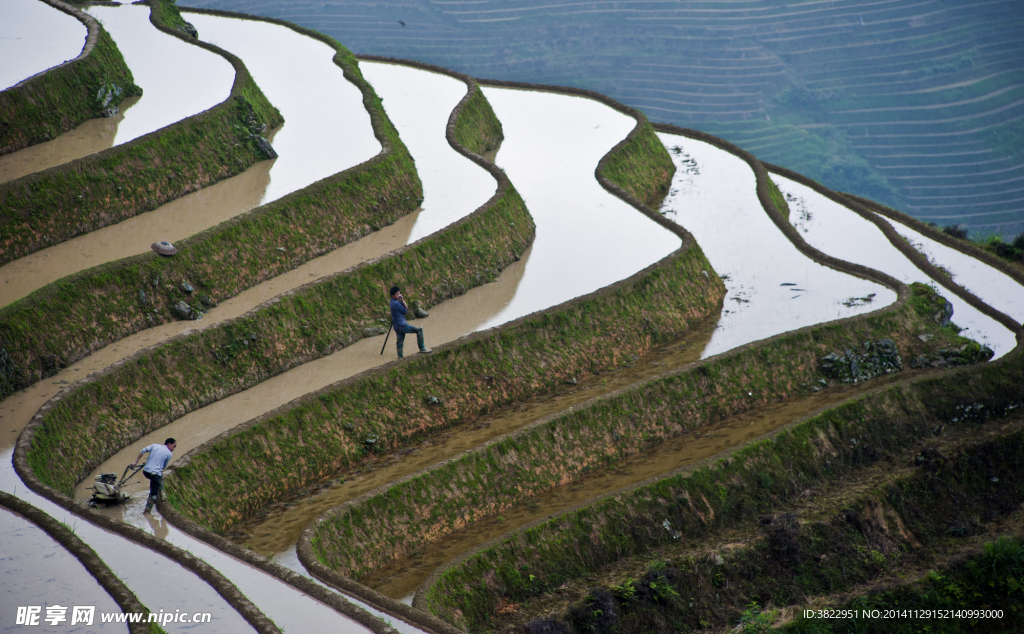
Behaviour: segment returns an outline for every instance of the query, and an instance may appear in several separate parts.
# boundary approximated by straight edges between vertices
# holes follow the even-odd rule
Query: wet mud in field
[[[171,201],[154,210],[44,249],[0,267],[0,307],[12,303],[51,283],[69,275],[109,262],[150,251],[152,243],[159,241],[173,242],[186,238],[257,207],[262,199],[271,179],[272,170],[279,159],[257,162],[240,174]],[[268,137],[273,140],[273,132]]]
[[[483,444],[492,439],[528,425],[547,416],[564,411],[577,404],[628,386],[699,359],[717,320],[717,316],[691,330],[685,337],[664,346],[657,351],[638,359],[633,367],[623,367],[584,379],[574,386],[565,386],[557,393],[529,400],[469,422],[432,434],[414,446],[384,455],[373,457],[357,467],[316,488],[302,492],[267,509],[264,516],[239,527],[227,537],[267,557],[274,557],[293,547],[302,531],[323,512],[393,481]]]
[[[385,336],[365,338],[331,355],[310,362],[188,414],[153,432],[117,453],[93,471],[76,489],[76,498],[88,497],[88,488],[97,474],[121,470],[133,460],[141,448],[174,436],[178,443],[176,454],[183,455],[207,440],[304,395],[363,371],[396,359],[395,338],[392,333],[382,356],[381,351]],[[473,332],[492,316],[505,307],[514,295],[529,257],[528,249],[521,260],[507,267],[495,282],[479,287],[430,309],[431,317],[410,322],[424,329],[427,346],[437,346]],[[411,356],[416,354],[415,337],[406,339],[406,351]],[[141,483],[136,491],[146,488]]]
[[[363,578],[360,582],[392,598],[400,599],[414,593],[421,583],[438,567],[478,546],[531,522],[565,510],[594,498],[664,474],[715,455],[730,448],[740,446],[760,436],[806,417],[822,409],[907,377],[908,373],[904,372],[857,384],[837,384],[819,392],[810,391],[781,403],[771,404],[697,429],[617,462],[604,469],[595,470],[575,480],[473,524],[460,531],[430,543],[428,548],[410,557],[401,558]]]
[[[132,97],[122,101],[119,105],[120,112],[111,118],[102,117],[91,119],[49,141],[33,145],[9,154],[0,156],[0,183],[4,183],[29,174],[45,170],[107,149],[112,147],[117,130],[127,111],[138,101],[139,97]]]
[[[382,255],[404,245],[418,215],[414,212],[402,218],[395,223],[284,274],[253,287],[211,309],[201,321],[175,321],[142,331],[99,350],[52,376],[12,395],[0,402],[0,451],[13,448],[18,435],[43,405],[65,387],[134,354],[139,351],[158,344],[170,338],[241,316],[261,304],[287,291],[327,275],[342,271],[365,260]]]

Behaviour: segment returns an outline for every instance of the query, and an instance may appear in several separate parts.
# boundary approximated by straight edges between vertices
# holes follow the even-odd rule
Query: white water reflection
[[[405,66],[364,61],[359,64],[363,74],[383,101],[384,108],[416,162],[417,171],[423,184],[424,198],[421,212],[409,238],[410,243],[429,235],[472,213],[494,194],[496,187],[495,179],[480,167],[454,150],[448,143],[445,134],[448,119],[458,102],[466,95],[466,84],[452,77]]]
[[[143,514],[140,504],[131,504],[124,507],[117,506],[109,508],[105,512],[151,533],[198,557],[215,568],[228,579],[269,618],[285,631],[312,632],[368,632],[367,628],[267,573],[229,555],[218,549],[177,530],[156,511],[150,514]],[[144,502],[148,491],[144,490],[136,494],[136,502]]]
[[[218,46],[241,58],[267,99],[277,107],[285,118],[285,123],[275,137],[273,145],[280,157],[273,167],[269,184],[260,204],[266,204],[313,183],[370,159],[381,151],[381,145],[374,136],[369,115],[363,104],[361,91],[345,79],[342,69],[332,62],[336,51],[325,44],[280,25],[263,22],[197,14],[182,14],[197,28],[200,39]]]
[[[93,606],[97,610],[90,631],[123,632],[126,626],[100,623],[100,613],[120,613],[120,608],[78,559],[40,528],[23,517],[4,508],[0,508],[0,543],[5,544],[4,551],[0,556],[0,593],[5,632],[14,620],[17,606],[41,606],[40,623],[31,631],[42,632],[70,632],[81,631],[81,626],[69,629],[73,606]],[[46,607],[58,605],[67,608],[65,622],[52,625],[45,621]],[[71,520],[70,529],[75,530],[77,525]]]
[[[87,26],[75,18],[37,0],[3,0],[0,6],[0,90],[5,90],[32,76],[77,57],[83,50],[87,36]]]
[[[506,136],[497,160],[526,202],[537,227],[531,259],[518,290],[508,307],[482,326],[486,329],[595,291],[623,279],[661,260],[680,246],[680,239],[607,191],[595,180],[594,171],[600,159],[635,127],[635,120],[598,102],[586,98],[549,93],[485,87],[484,92],[501,123]]]
[[[311,575],[302,564],[298,557],[296,547],[293,545],[287,550],[272,557],[273,561],[311,580],[330,591],[343,596],[347,600],[388,621],[393,628],[402,634],[418,634],[421,630],[399,619],[391,617],[357,598],[341,593],[336,589],[321,582]],[[410,600],[407,604],[412,605]]]
[[[725,305],[718,327],[703,354],[705,358],[745,344],[804,327],[872,311],[894,302],[898,294],[883,286],[826,267],[801,254],[769,218],[756,195],[756,180],[752,169],[739,157],[706,143],[678,135],[658,134],[678,166],[672,188],[661,210],[693,234],[714,268],[724,279],[727,290]],[[873,296],[870,302],[850,301]]]
[[[75,529],[75,534],[92,548],[108,566],[136,595],[146,607],[155,612],[211,612],[213,622],[202,624],[203,631],[229,633],[251,631],[251,626],[207,583],[175,562],[136,543],[111,533],[76,516],[27,488],[13,469],[11,449],[0,452],[0,490],[13,494]],[[170,623],[163,628],[170,632],[193,631],[194,624]],[[4,542],[4,552],[13,554],[13,544]],[[55,596],[50,600],[55,603],[63,598]]]
[[[135,83],[145,91],[139,102],[128,111],[117,129],[114,145],[119,145],[209,109],[228,98],[235,76],[234,70],[230,63],[219,55],[178,39],[160,31],[150,23],[150,7],[122,5],[118,7],[94,6],[88,8],[88,12],[100,21],[116,43],[133,75]]]
[[[933,285],[954,307],[953,322],[965,330],[962,334],[991,347],[998,358],[1016,346],[1016,340],[1012,332],[996,321],[976,309],[953,293],[937,284],[894,247],[877,226],[845,207],[819,194],[811,188],[779,175],[770,176],[789,201],[791,212],[790,218],[809,244],[829,255],[850,262],[867,266],[886,273],[906,283],[919,282]],[[1019,293],[1019,285],[1012,283]]]
[[[956,282],[989,305],[1012,318],[1019,323],[1024,322],[1024,288],[1014,280],[1000,271],[979,260],[929,238],[905,225],[897,221],[879,216],[894,227],[897,232],[904,237],[934,264],[944,269],[951,274]]]

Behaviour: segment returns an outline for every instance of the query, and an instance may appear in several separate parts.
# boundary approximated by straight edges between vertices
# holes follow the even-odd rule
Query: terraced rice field
[[[163,290],[191,301],[221,291],[211,282],[224,253],[196,259],[186,279],[142,277],[115,293],[132,295],[132,310],[154,316],[133,331],[113,330],[72,357],[43,356],[23,369],[6,348],[26,331],[7,320],[20,305],[48,306],[65,275],[143,266],[147,231],[161,231],[164,207],[21,258],[0,269],[0,285],[23,284],[0,304],[0,376],[21,386],[0,403],[0,488],[62,523],[45,527],[0,508],[0,541],[6,562],[0,622],[12,626],[18,605],[95,605],[99,611],[211,612],[203,631],[455,632],[521,628],[527,620],[558,612],[537,604],[562,582],[538,570],[518,599],[501,563],[481,590],[508,593],[484,611],[444,585],[495,550],[645,486],[657,486],[731,451],[761,451],[761,440],[848,399],[883,395],[956,376],[969,377],[950,391],[950,407],[1020,396],[970,377],[1017,372],[1024,303],[1024,280],[1005,265],[917,223],[847,199],[791,172],[770,174],[754,157],[715,138],[675,128],[652,129],[641,114],[596,95],[489,85],[433,68],[355,59],[314,34],[274,23],[184,12],[203,38],[239,56],[286,121],[273,140],[281,156],[164,206],[208,195],[202,236],[217,236],[229,250],[256,252],[228,294],[183,319],[156,301]],[[911,7],[892,0],[859,14],[840,1],[761,9],[753,2],[666,9],[655,3],[618,4],[630,22],[751,30],[757,16],[786,19],[769,33],[756,30],[762,46],[797,46],[854,32],[864,19],[884,30],[912,18],[919,29],[957,19],[957,9],[926,1]],[[128,504],[95,511],[84,509],[95,474],[123,470],[143,446],[178,437],[167,497],[155,513],[143,514],[146,483],[131,484]],[[435,353],[399,361],[380,331],[386,285],[400,283],[431,312],[411,323],[422,326]],[[754,68],[782,75],[792,59],[755,52],[709,64],[693,112],[728,103],[715,81]],[[826,371],[820,357],[837,346],[860,347],[900,351],[904,358],[869,380],[854,365],[852,386]],[[449,6],[452,25],[576,15],[600,4],[485,7]],[[296,234],[314,233],[301,217],[309,207],[359,224],[350,234],[307,251],[270,220],[288,217]],[[100,586],[81,564],[72,533],[114,573]],[[738,113],[762,111],[764,85],[753,82],[737,93]],[[114,302],[93,306],[98,323],[138,317]],[[138,28],[149,26],[146,7],[94,7],[100,17],[129,11]],[[1010,80],[986,95],[1012,110],[1017,88]],[[72,263],[50,256],[68,245],[97,256]],[[957,427],[941,438],[943,452],[966,451]],[[402,200],[360,192],[401,181]],[[994,443],[1012,440],[1010,426],[981,428]],[[844,105],[851,119],[873,110],[871,100]],[[182,260],[200,244],[181,226]],[[165,618],[165,631],[194,631],[194,624]],[[285,72],[275,59],[285,55],[309,73]],[[943,116],[990,98],[965,96]],[[543,564],[558,567],[567,550],[554,549]],[[618,536],[628,541],[648,529],[623,527]],[[415,185],[400,180],[415,161]],[[674,539],[668,519],[658,539]],[[134,109],[145,116],[148,90]],[[945,367],[972,364],[961,376]]]
[[[1024,12],[1014,0],[891,0],[868,2],[863,0],[781,3],[764,0],[670,3],[650,1],[553,3],[544,1],[415,2],[381,5],[370,2],[278,2],[274,0],[197,0],[198,6],[236,10],[290,20],[327,32],[359,50],[433,63],[478,76],[589,88],[643,110],[654,120],[702,130],[730,140],[765,160],[801,172],[836,190],[852,192],[898,208],[919,219],[945,225],[962,223],[979,232],[1012,235],[1024,230],[1024,166],[1020,153],[1024,107],[1024,45],[1019,36]]]

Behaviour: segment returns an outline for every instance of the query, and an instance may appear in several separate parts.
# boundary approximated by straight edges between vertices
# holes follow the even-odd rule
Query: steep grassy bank
[[[587,591],[577,582],[563,592],[571,596],[582,592],[584,596],[558,615],[567,632],[614,631],[625,634],[679,631],[703,631],[729,626],[742,619],[752,603],[775,608],[819,608],[820,598],[844,593],[907,571],[923,569],[975,545],[973,536],[1002,528],[1024,501],[1024,487],[1020,483],[1024,417],[1018,412],[1011,417],[919,437],[867,467],[804,493],[766,515],[753,516],[691,542],[680,538],[643,558],[623,563],[600,575],[600,581]],[[960,608],[976,608],[985,601],[983,596],[962,596]],[[522,606],[523,613],[536,613],[538,606]],[[906,609],[902,602],[884,607]],[[602,609],[601,617],[593,617],[593,609]]]
[[[1021,631],[1024,627],[1024,613],[1020,602],[1022,570],[1024,566],[1024,539],[1018,534],[999,538],[983,545],[981,552],[954,565],[929,571],[921,580],[891,588],[862,595],[837,605],[832,609],[856,611],[855,618],[827,620],[799,618],[791,624],[780,628],[781,632],[797,634],[845,634],[860,633],[909,634],[919,632],[926,626],[929,633],[941,634]],[[897,606],[901,613],[898,618],[879,618],[873,616],[874,611],[892,610]],[[1002,613],[1002,618],[982,617],[980,611],[997,611]],[[925,620],[910,611],[925,610],[936,616]]]
[[[297,290],[232,321],[143,352],[98,379],[66,395],[42,415],[42,426],[34,432],[28,457],[35,473],[45,483],[68,494],[95,466],[130,442],[182,415],[312,359],[325,356],[363,337],[363,331],[381,316],[382,292],[397,279],[416,280],[407,285],[407,297],[432,305],[490,280],[528,246],[533,236],[533,222],[518,196],[512,189],[499,202],[442,233],[386,257]]]
[[[187,36],[161,21],[178,13],[166,0],[154,0],[151,22],[162,31],[225,57],[235,69],[235,78],[229,98],[214,108],[114,148],[0,185],[0,242],[3,246],[0,265],[47,247],[156,208],[169,201],[241,172],[251,165],[269,157],[258,147],[264,125],[274,128],[283,121],[279,112],[269,103],[238,58],[216,47]]]
[[[585,576],[616,560],[639,556],[678,537],[692,539],[762,513],[769,513],[808,490],[886,458],[924,434],[941,430],[942,426],[968,426],[994,415],[1002,415],[1024,402],[1024,357],[1019,350],[998,361],[914,382],[901,384],[831,410],[761,442],[746,447],[700,470],[688,471],[601,500],[516,533],[509,538],[478,551],[433,578],[421,601],[430,612],[453,624],[473,630],[487,626],[501,605],[521,602],[555,589],[568,579]],[[773,362],[771,373],[779,371]]]
[[[700,275],[709,266],[699,249],[691,248],[665,264],[643,273],[609,292],[519,320],[508,326],[475,335],[467,342],[438,348],[432,356],[377,370],[328,388],[254,422],[245,429],[210,442],[177,464],[167,498],[197,522],[221,530],[290,492],[330,476],[372,451],[382,451],[405,445],[420,434],[463,421],[524,398],[549,391],[563,381],[589,375],[675,337],[717,307],[723,293],[721,282]],[[229,497],[215,493],[227,487],[234,492]],[[672,303],[659,305],[655,298],[670,298]]]
[[[818,359],[831,351],[855,349],[865,340],[896,339],[906,356],[925,351],[917,335],[932,334],[931,350],[956,344],[959,337],[938,327],[932,318],[945,301],[925,287],[916,286],[915,303],[899,310],[847,321],[842,325],[811,328],[727,355],[648,382],[517,431],[403,481],[346,504],[325,515],[305,535],[319,561],[340,573],[357,579],[392,560],[424,548],[430,541],[596,469],[689,431],[767,403],[776,403],[796,393],[806,392],[824,376]]]
[[[91,118],[102,116],[103,110],[117,105],[125,98],[142,94],[114,41],[94,18],[77,9],[56,0],[48,0],[47,4],[73,16],[85,24],[88,30],[85,47],[77,58],[26,80],[0,93],[0,155],[7,154],[31,145],[52,139]],[[98,97],[103,87],[113,90],[108,102],[106,90]]]
[[[657,209],[667,193],[675,170],[675,166],[653,128],[642,114],[643,118],[618,152],[611,154],[603,164],[603,172],[606,177],[629,191],[639,200],[653,209]]]
[[[329,42],[338,52],[334,61],[344,69],[347,78],[359,87],[377,137],[384,149],[376,158],[177,243],[179,253],[172,259],[149,253],[114,262],[64,278],[0,310],[0,356],[5,364],[0,375],[0,397],[30,384],[112,342],[148,327],[181,318],[173,306],[183,301],[197,313],[252,286],[357,239],[416,209],[423,192],[412,160],[371,87],[363,79],[351,54],[336,42]],[[195,290],[187,292],[184,282]]]

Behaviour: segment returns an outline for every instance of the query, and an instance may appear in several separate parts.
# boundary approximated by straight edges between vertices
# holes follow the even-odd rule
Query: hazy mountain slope
[[[920,218],[941,224],[966,223],[976,230],[1014,234],[1024,229],[1024,40],[1024,5],[1017,0],[727,0],[711,2],[638,0],[604,1],[498,0],[186,0],[192,4],[278,17],[312,27],[338,38],[354,51],[427,61],[477,76],[586,87],[643,109],[652,119],[700,129],[727,138],[766,160],[792,168],[828,185],[894,205]]]

